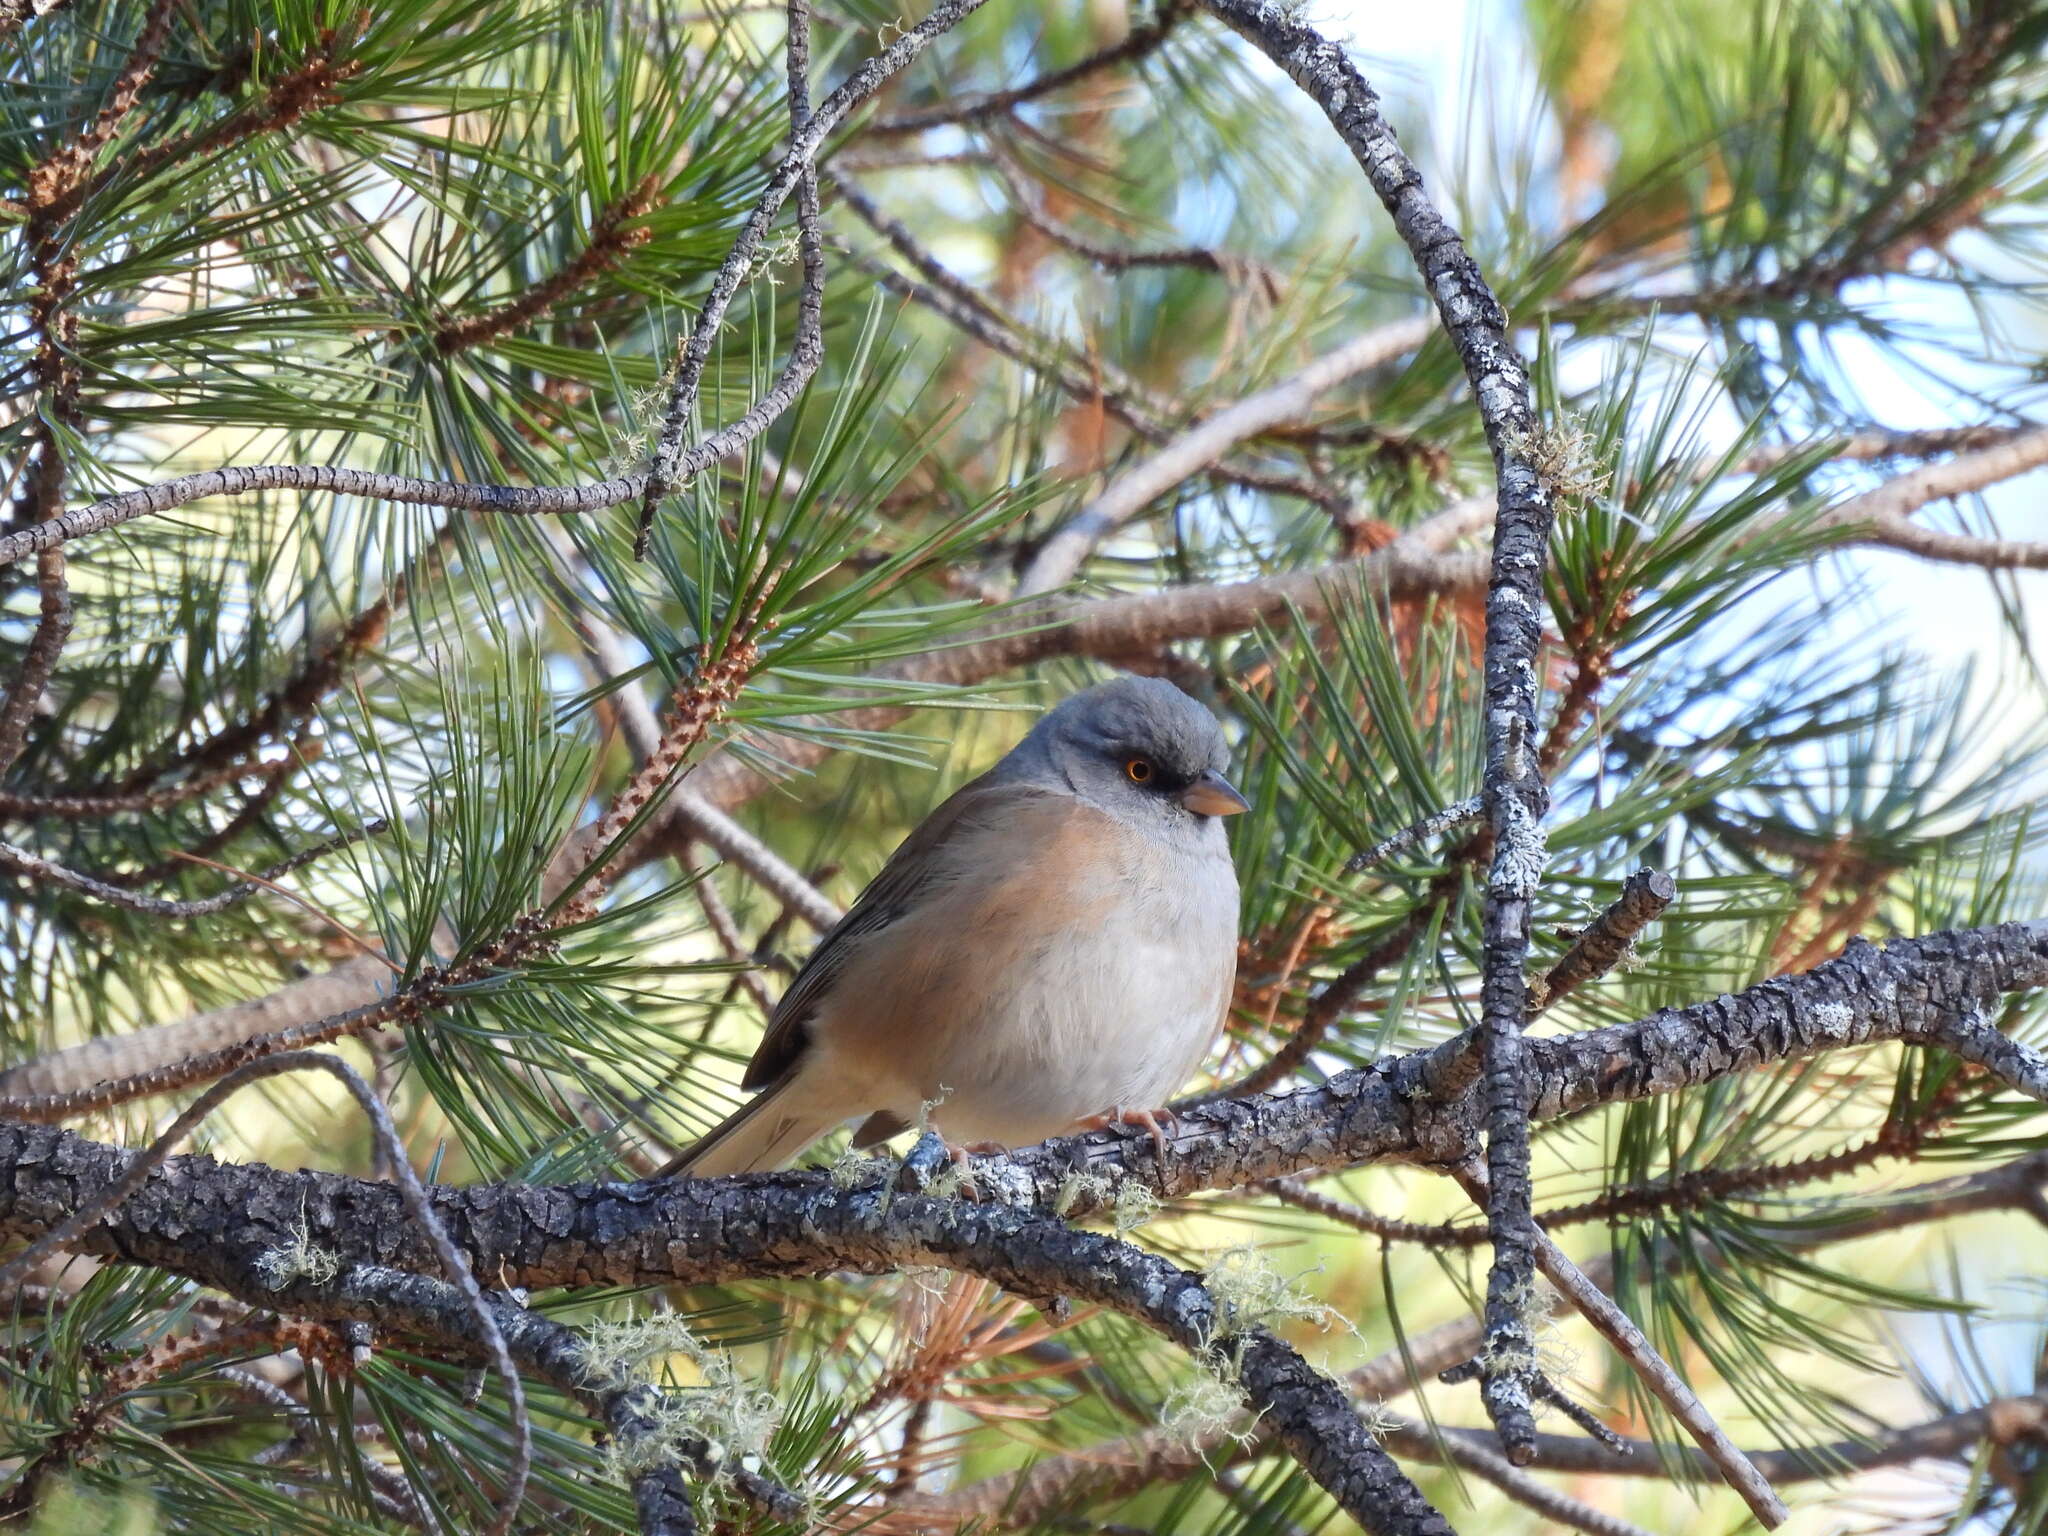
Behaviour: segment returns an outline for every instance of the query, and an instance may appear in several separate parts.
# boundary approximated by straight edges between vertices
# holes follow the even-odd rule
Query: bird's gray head
[[[999,781],[1034,783],[1063,788],[1125,822],[1158,827],[1213,827],[1214,819],[1244,811],[1248,806],[1227,778],[1230,752],[1219,723],[1208,709],[1170,683],[1156,678],[1124,677],[1070,696],[1041,719],[991,776]]]

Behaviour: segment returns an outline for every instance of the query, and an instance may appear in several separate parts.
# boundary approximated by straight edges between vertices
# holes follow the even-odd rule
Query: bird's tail
[[[703,1177],[780,1168],[838,1123],[835,1117],[806,1111],[799,1094],[792,1094],[793,1076],[759,1094],[676,1157],[653,1177]]]

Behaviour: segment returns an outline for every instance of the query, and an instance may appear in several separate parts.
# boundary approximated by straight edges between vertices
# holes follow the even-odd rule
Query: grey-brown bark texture
[[[1429,1087],[1456,1044],[1338,1075],[1327,1085],[1190,1108],[1162,1160],[1143,1130],[1103,1131],[968,1165],[984,1204],[836,1184],[827,1174],[801,1172],[674,1184],[436,1187],[432,1205],[476,1270],[520,1288],[729,1280],[736,1277],[883,1270],[924,1262],[993,1273],[1027,1293],[1049,1298],[1073,1282],[1072,1243],[1104,1256],[1122,1247],[1038,1215],[1059,1207],[1078,1220],[1113,1203],[1118,1180],[1138,1180],[1165,1198],[1315,1169],[1389,1160],[1454,1166],[1477,1149],[1485,1115],[1476,1089],[1440,1101]],[[1770,1064],[1889,1040],[1941,1045],[1954,1019],[1979,1017],[2013,995],[2048,984],[2048,922],[1937,934],[1880,947],[1861,943],[1814,971],[1626,1025],[1529,1043],[1529,1102],[1538,1120],[1706,1083]],[[266,1296],[257,1260],[289,1241],[302,1216],[312,1240],[344,1263],[422,1270],[436,1263],[395,1186],[317,1173],[295,1173],[176,1157],[82,1245],[88,1250],[170,1269],[249,1298]],[[10,1123],[0,1135],[0,1227],[27,1236],[43,1230],[118,1177],[134,1154],[56,1129]],[[1160,1308],[1158,1271],[1148,1269],[1129,1299],[1112,1280],[1095,1294],[1109,1306]],[[287,1299],[318,1307],[318,1288],[298,1288]],[[1080,1169],[1104,1174],[1107,1184],[1076,1186]]]
[[[8,995],[44,1011],[0,1085],[0,1235],[30,1242],[0,1281],[42,1328],[18,1322],[2,1520],[165,1427],[148,1405],[240,1384],[291,1427],[234,1497],[289,1500],[356,1449],[315,1397],[362,1368],[487,1361],[460,1394],[414,1396],[391,1459],[335,1471],[334,1507],[428,1528],[563,1515],[563,1466],[609,1473],[607,1528],[695,1536],[708,1486],[776,1525],[1087,1522],[1090,1500],[1281,1451],[1345,1519],[1388,1536],[1450,1529],[1399,1461],[1452,1460],[1541,1517],[1601,1536],[1641,1533],[1518,1467],[1719,1478],[1775,1525],[1774,1477],[1985,1449],[1996,1498],[2037,1505],[2044,1385],[1808,1451],[1744,1451],[1651,1343],[1671,1317],[1625,1312],[1629,1221],[1675,1218],[1633,1257],[1652,1279],[1724,1269],[1716,1206],[1932,1153],[1997,1157],[2018,1096],[2048,1102],[2048,1058],[2014,1033],[2048,956],[2018,875],[2031,835],[1989,787],[1894,816],[1896,755],[1812,690],[1728,734],[1685,741],[1678,725],[1736,688],[1682,668],[1657,631],[1705,632],[1759,580],[1855,543],[2004,574],[2048,565],[2041,543],[1915,520],[2048,461],[2048,431],[2003,406],[1986,423],[1898,429],[1800,392],[1797,358],[1674,370],[1671,400],[1719,389],[1746,434],[1723,453],[1641,404],[1670,230],[1626,230],[1634,207],[1696,208],[1684,313],[1712,323],[1838,317],[1851,283],[1915,274],[2028,182],[2030,6],[1984,0],[1882,34],[1906,55],[1828,140],[1883,146],[1822,231],[1725,199],[1771,178],[1743,159],[1754,103],[1658,158],[1725,169],[1705,191],[1669,172],[1534,255],[1468,203],[1484,274],[1350,57],[1287,4],[1166,0],[1019,82],[1004,8],[957,0],[879,29],[791,0],[778,55],[720,18],[633,12],[625,50],[579,6],[550,23],[473,7],[454,35],[381,11],[235,48],[198,8],[155,0],[136,18],[80,0],[71,20],[0,4],[0,42],[53,66],[0,148],[0,252],[25,294],[0,425],[12,498],[0,530],[0,641],[23,635],[0,721]],[[968,1161],[962,1194],[934,1136],[901,1160],[679,1185],[567,1176],[648,1167],[700,1107],[725,1008],[767,970],[792,915],[828,927],[841,907],[772,813],[750,829],[732,816],[850,744],[885,759],[919,707],[1054,661],[1161,672],[1228,713],[1261,782],[1238,836],[1249,898],[1232,1055],[1164,1137],[1117,1129]],[[1147,237],[1114,206],[1120,70],[1202,91],[1236,30],[1317,109],[1393,225],[1383,258],[1347,226],[1329,293],[1273,255]],[[807,1485],[698,1412],[708,1387],[654,1384],[554,1307],[598,1293],[937,1268],[957,1277],[872,1387],[855,1321],[790,1302],[848,1433],[886,1452],[884,1488],[808,1428]],[[1272,1195],[1348,1243],[1491,1251],[1483,1320],[1454,1322],[1335,1378],[1304,1357],[1287,1302],[1247,1314],[1228,1267],[1121,1236],[1156,1201]],[[309,1065],[343,1078],[395,1183],[171,1153],[234,1087]],[[943,1406],[988,1362],[1009,1385],[1069,1377],[1131,1433],[953,1488],[920,1486]],[[1769,1261],[1970,1212],[2048,1213],[2035,1153],[1780,1235]],[[137,466],[127,456],[144,384],[176,410],[375,456],[354,465]],[[1890,1098],[1863,1141],[1789,1153],[1724,1111],[1823,1057],[1845,1103]],[[1573,1309],[1672,1418],[1634,1445],[1537,1356],[1542,1316]],[[1102,1360],[1048,1336],[1093,1309],[1213,1396],[1164,1429]],[[975,166],[1007,216],[986,281],[935,235],[949,216],[870,175]],[[209,1332],[95,1336],[79,1318],[143,1272],[211,1288]],[[1537,1212],[1531,1134],[1632,1104],[1596,1122],[1628,1172]],[[1389,1163],[1451,1175],[1485,1216],[1409,1220],[1311,1180]],[[488,1177],[422,1190],[383,1100],[401,1068]],[[1143,343],[1070,328],[1035,305],[1047,255],[1119,284]],[[336,156],[409,190],[418,238],[399,294]],[[1495,1431],[1433,1432],[1367,1405],[1430,1378],[1477,1382]],[[215,1085],[143,1154],[55,1126],[211,1081]],[[1002,82],[861,116],[913,60],[972,66],[986,24]],[[1615,322],[1640,355],[1613,387],[1560,400],[1565,348]],[[680,978],[724,991],[689,1042],[631,1028]],[[1610,976],[1658,921],[1677,932],[1652,1015]],[[935,413],[890,370],[891,325],[942,337]],[[305,575],[303,656],[279,667],[267,606],[292,560]],[[504,58],[545,82],[507,112],[456,107]],[[1588,164],[1584,58],[1558,87],[1566,163]],[[98,1292],[20,1273],[71,1245],[110,1264]],[[677,962],[659,907],[703,911],[718,960]],[[1662,841],[1680,878],[1773,922],[1752,932],[1639,862]],[[1263,1529],[1290,1518],[1287,1499],[1223,1475],[1216,1493]],[[346,519],[363,506],[453,513],[410,540]],[[241,1352],[300,1356],[292,1391],[240,1368],[180,1374]],[[1616,1246],[1579,1267],[1548,1234],[1597,1222]],[[221,249],[269,288],[211,309]],[[370,1050],[379,1087],[305,1046],[346,1040]],[[1156,591],[1065,594],[1157,564]],[[300,395],[370,377],[353,416]],[[640,901],[671,857],[697,892]],[[1540,1405],[1561,1408],[1590,1439],[1537,1434]],[[199,963],[137,917],[217,948]],[[379,782],[386,817],[345,816]],[[1296,314],[1342,315],[1334,345]]]

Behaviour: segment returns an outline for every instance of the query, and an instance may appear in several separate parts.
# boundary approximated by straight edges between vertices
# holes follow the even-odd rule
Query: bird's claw
[[[957,1190],[973,1198],[979,1198],[979,1193],[968,1171],[970,1157],[998,1154],[1009,1150],[1000,1143],[981,1141],[956,1144],[946,1141],[936,1129],[926,1129],[904,1156],[898,1187],[910,1192],[921,1193],[931,1188],[937,1178],[941,1162],[961,1171]]]
[[[1115,1105],[1108,1113],[1086,1117],[1076,1122],[1077,1127],[1085,1132],[1120,1126],[1135,1126],[1150,1132],[1159,1160],[1164,1161],[1168,1150],[1167,1133],[1179,1127],[1179,1117],[1170,1109],[1131,1109]]]

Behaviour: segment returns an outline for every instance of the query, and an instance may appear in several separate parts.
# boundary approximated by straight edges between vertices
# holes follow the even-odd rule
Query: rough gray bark
[[[1456,1167],[1476,1151],[1483,1111],[1472,1090],[1437,1100],[1429,1085],[1454,1043],[1340,1074],[1320,1087],[1192,1107],[1169,1136],[1164,1160],[1143,1129],[1112,1128],[969,1164],[984,1206],[837,1187],[824,1173],[798,1172],[655,1184],[487,1185],[429,1190],[435,1212],[478,1271],[520,1287],[696,1283],[945,1262],[982,1273],[980,1243],[995,1267],[1035,1208],[1085,1216],[1110,1204],[1125,1179],[1170,1198],[1314,1169],[1393,1161]],[[1531,1108],[1543,1120],[1686,1087],[1825,1052],[1889,1040],[1939,1045],[1948,1019],[1985,1013],[2005,995],[2048,985],[2048,921],[1940,933],[1879,948],[1865,943],[1801,976],[1772,979],[1744,992],[1581,1035],[1529,1041]],[[80,1248],[168,1269],[242,1295],[251,1289],[259,1255],[288,1241],[303,1215],[310,1237],[342,1261],[424,1270],[437,1263],[393,1185],[180,1156],[170,1160]],[[33,1237],[117,1179],[136,1154],[55,1129],[0,1121],[0,1233]],[[1078,1190],[1073,1176],[1084,1169],[1103,1181]]]
[[[1495,463],[1497,500],[1491,570],[1485,606],[1484,697],[1486,761],[1482,791],[1495,844],[1484,901],[1480,1047],[1486,1106],[1489,1235],[1495,1252],[1488,1283],[1488,1337],[1482,1394],[1511,1461],[1524,1461],[1535,1430],[1531,1404],[1534,1346],[1521,1310],[1535,1276],[1524,1042],[1530,909],[1546,857],[1541,824],[1549,794],[1526,743],[1535,740],[1544,568],[1552,517],[1551,497],[1529,455],[1537,424],[1525,369],[1507,333],[1508,318],[1453,226],[1440,214],[1379,108],[1377,95],[1344,51],[1266,0],[1203,0],[1206,6],[1266,53],[1320,106],[1380,197],[1423,277],[1474,392]]]

